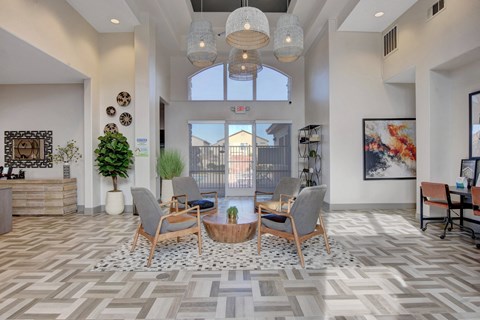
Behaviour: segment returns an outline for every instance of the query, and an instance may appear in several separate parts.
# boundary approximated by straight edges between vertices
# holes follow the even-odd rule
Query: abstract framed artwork
[[[382,119],[363,119],[363,136],[364,172],[364,180],[383,180],[406,179],[416,179],[416,135],[415,118],[384,118]]]
[[[480,159],[480,91],[469,93],[469,153],[469,157],[473,159]]]

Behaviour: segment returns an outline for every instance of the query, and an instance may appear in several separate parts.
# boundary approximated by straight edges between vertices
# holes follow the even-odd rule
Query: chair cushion
[[[261,205],[264,207],[277,211],[283,212],[287,212],[288,210],[288,203],[285,203],[285,201],[281,207],[280,206],[281,201],[275,201],[271,200],[269,201],[265,201],[257,202],[257,205],[255,209],[256,211],[258,210],[258,206]],[[267,210],[263,210],[263,212],[268,212]]]
[[[192,219],[188,219],[180,222],[173,223],[169,222],[166,220],[162,223],[161,233],[172,232],[173,232],[189,228],[196,226],[197,222],[197,220],[193,218]]]
[[[287,217],[274,214],[264,214],[266,215],[262,215],[262,219],[267,219],[276,222],[280,223],[284,223],[286,221]]]
[[[276,222],[269,219],[263,218],[267,215],[263,215],[261,220],[263,225],[268,228],[277,230],[279,231],[292,232],[290,226],[290,230],[287,230],[287,223],[283,222]]]
[[[197,206],[197,204],[200,208],[200,210],[204,209],[213,208],[215,204],[211,201],[207,200],[202,199],[204,200],[198,200],[188,201],[188,205],[191,207]]]

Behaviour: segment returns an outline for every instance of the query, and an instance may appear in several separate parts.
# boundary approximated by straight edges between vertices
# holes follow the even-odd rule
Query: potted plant
[[[162,149],[157,159],[157,174],[161,177],[162,181],[161,194],[161,201],[164,202],[170,201],[172,196],[174,195],[173,191],[172,178],[181,176],[181,175],[185,167],[185,164],[178,150]]]
[[[227,209],[227,217],[230,223],[236,223],[238,216],[238,210],[236,206],[232,206]]]
[[[121,190],[118,190],[118,177],[127,178],[128,176],[128,171],[133,162],[133,155],[126,137],[120,133],[114,133],[108,132],[103,136],[97,137],[100,141],[98,146],[95,150],[96,158],[95,160],[100,174],[105,177],[112,177],[113,190],[107,192],[105,211],[109,214],[121,214],[124,210],[124,196]]]
[[[51,160],[55,163],[63,163],[63,179],[70,179],[70,162],[79,162],[77,161],[83,157],[80,152],[75,140],[68,140],[66,146],[62,147],[63,146],[57,145],[54,153],[50,155]]]

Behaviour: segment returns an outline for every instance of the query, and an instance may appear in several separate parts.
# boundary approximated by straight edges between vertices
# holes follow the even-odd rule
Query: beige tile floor
[[[394,319],[411,320],[480,319],[480,252],[468,237],[449,234],[445,240],[438,239],[439,230],[433,227],[422,234],[411,210],[371,211],[340,211],[325,213],[329,234],[341,243],[366,266],[361,268],[330,268],[319,270],[287,270],[253,271],[232,270],[195,272],[191,271],[155,272],[90,272],[96,262],[133,236],[138,217],[130,215],[110,216],[103,214],[88,216],[78,214],[61,217],[15,217],[13,231],[0,237],[0,319],[223,319],[227,318],[248,319],[298,319],[387,320]],[[240,210],[251,210],[251,199],[235,199],[223,200],[222,208],[236,204]]]

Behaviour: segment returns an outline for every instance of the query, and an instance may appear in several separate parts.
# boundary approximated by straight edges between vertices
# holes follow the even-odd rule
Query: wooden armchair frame
[[[283,212],[277,211],[259,204],[257,212],[258,214],[258,224],[257,229],[258,233],[257,242],[257,250],[259,255],[261,251],[261,234],[268,233],[286,239],[290,241],[294,241],[296,246],[298,255],[300,260],[300,263],[303,268],[305,267],[304,258],[301,248],[301,244],[305,241],[311,238],[319,235],[323,235],[327,252],[330,255],[330,247],[328,242],[328,238],[323,219],[322,215],[320,213],[319,216],[320,224],[316,224],[314,231],[305,235],[301,236],[298,235],[297,230],[295,223],[295,219],[290,213],[290,201],[288,202],[289,206],[287,212]],[[269,213],[285,217],[291,221],[292,229],[293,233],[289,233],[284,231],[281,231],[267,227],[262,224],[262,214]]]
[[[139,235],[144,236],[151,244],[150,252],[147,263],[147,267],[150,267],[157,243],[167,239],[176,238],[178,243],[180,237],[191,234],[196,234],[198,238],[198,247],[199,255],[201,255],[202,250],[201,227],[200,210],[198,206],[181,210],[178,209],[178,203],[175,199],[171,201],[159,204],[160,207],[170,207],[170,213],[161,216],[156,230],[155,237],[145,232],[141,221],[139,224],[135,234],[131,251],[135,250]],[[171,223],[178,223],[190,220],[197,219],[196,226],[172,232],[160,233],[163,222],[166,220]],[[192,217],[193,214],[197,217]]]

